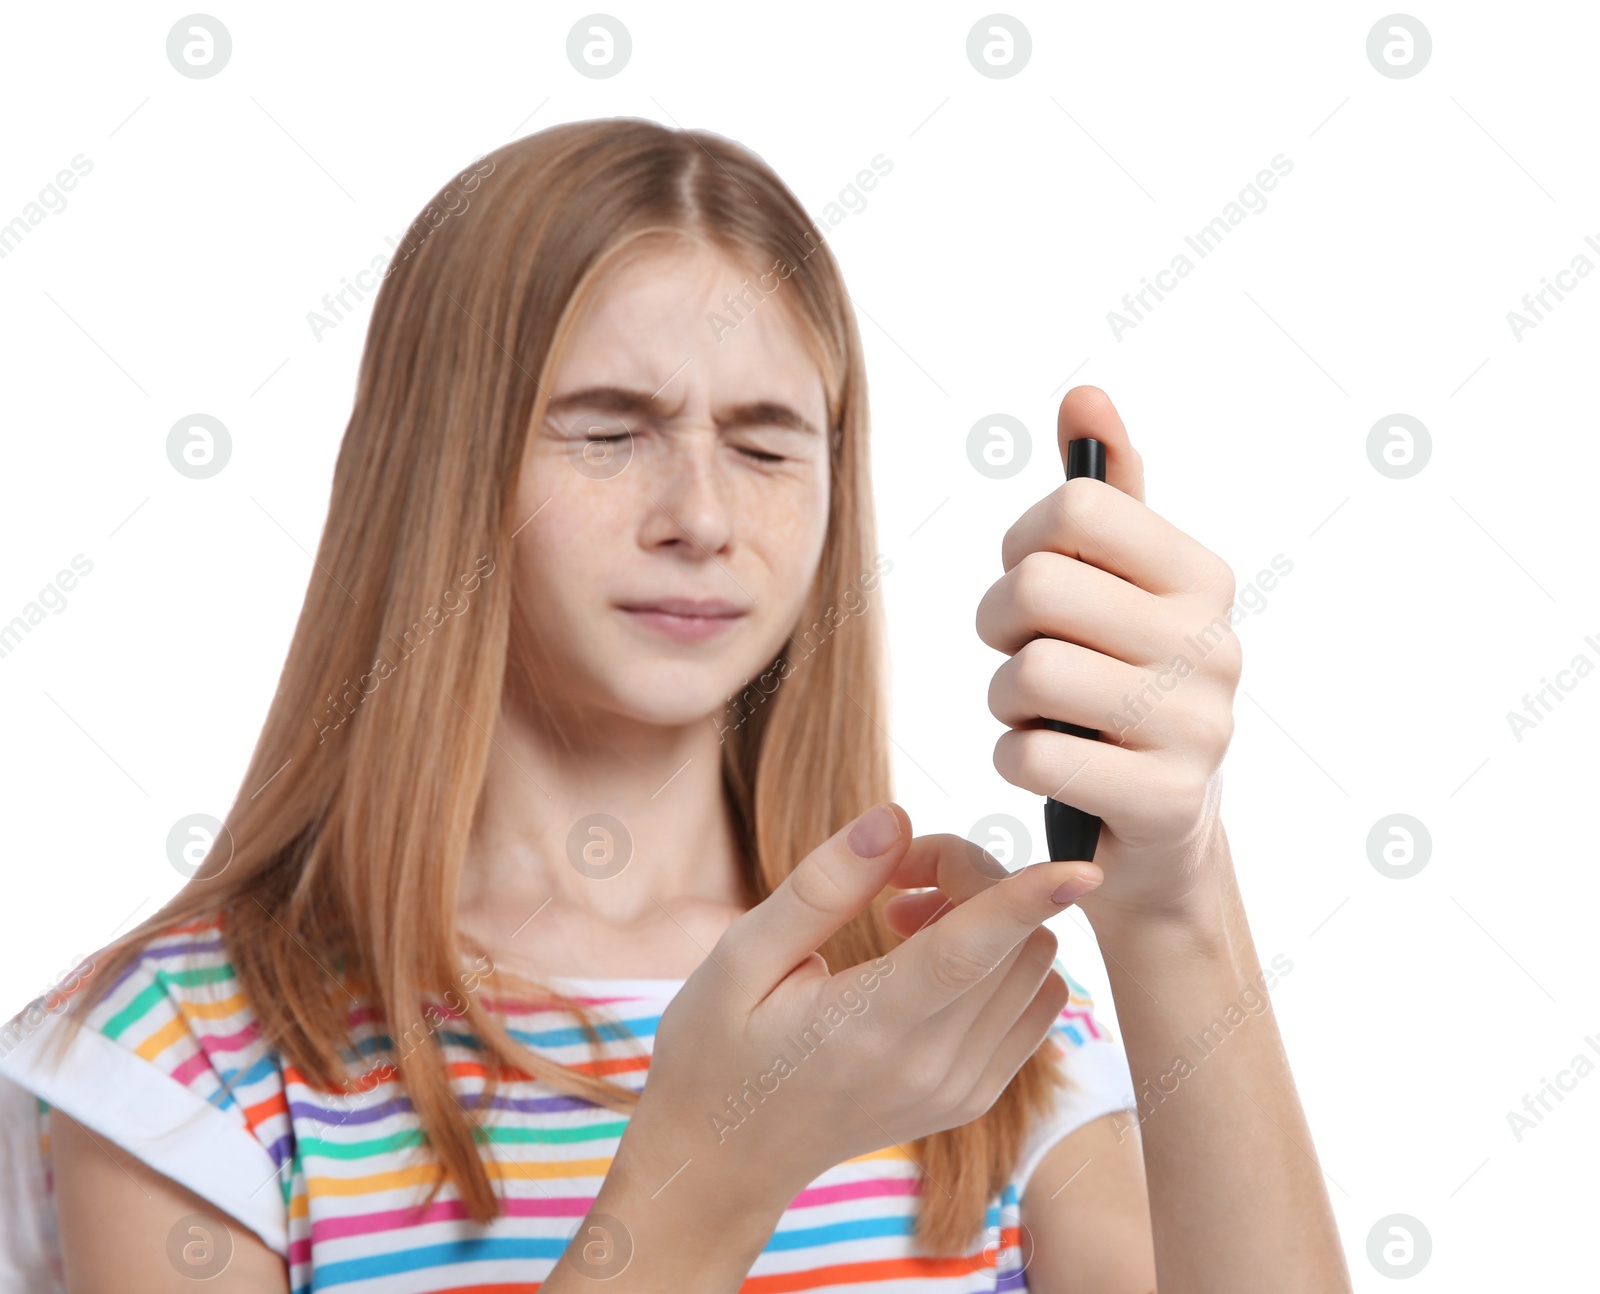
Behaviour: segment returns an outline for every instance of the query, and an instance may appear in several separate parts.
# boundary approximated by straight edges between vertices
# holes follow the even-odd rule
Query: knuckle
[[[1013,730],[1007,730],[996,739],[991,756],[991,764],[1002,779],[1015,784],[1013,773],[1013,748],[1015,743],[1012,739],[1017,735]]]
[[[1235,728],[1235,717],[1231,705],[1222,705],[1211,708],[1208,712],[1209,720],[1207,737],[1209,749],[1220,753],[1225,751],[1231,743]]]
[[[1053,963],[1059,948],[1059,942],[1055,934],[1047,926],[1037,926],[1025,942],[1025,955],[1034,960],[1034,964],[1050,967]]]
[[[1037,638],[1023,645],[1014,655],[1010,664],[1012,685],[1024,701],[1035,701],[1046,693],[1052,671],[1047,656],[1051,654],[1052,639]]]
[[[986,865],[983,860],[990,857],[983,847],[964,837],[951,832],[929,834],[920,838],[925,847],[931,848],[936,862],[936,874],[942,884],[958,869],[982,868]]]
[[[1050,738],[1054,735],[1049,729],[1030,729],[1021,734],[1024,739],[1020,744],[1018,755],[1019,774],[1024,785],[1031,787],[1055,783],[1051,781],[1053,766],[1050,754]]]
[[[792,899],[797,903],[817,914],[830,915],[837,914],[842,896],[841,889],[826,867],[814,860],[803,864],[792,872],[787,879]]]
[[[1043,753],[1041,733],[1049,730],[1014,729],[1001,734],[994,746],[993,763],[997,772],[1007,781],[1016,786],[1030,788],[1043,781]]]
[[[1205,731],[1202,738],[1206,751],[1221,754],[1234,739],[1234,709],[1228,705],[1211,705],[1206,711],[1203,720]]]
[[[1225,604],[1231,606],[1235,599],[1237,591],[1236,575],[1230,564],[1213,553],[1213,563],[1211,571],[1211,583],[1225,598]]]
[[[1231,691],[1238,683],[1242,675],[1243,657],[1243,649],[1237,633],[1233,633],[1214,653],[1217,669]]]
[[[1220,703],[1214,698],[1206,697],[1200,703],[1191,705],[1185,710],[1180,731],[1186,743],[1192,748],[1208,754],[1224,751],[1231,741],[1234,729],[1234,717],[1231,705]]]
[[[980,640],[990,647],[1000,650],[1001,634],[1005,599],[1008,595],[1006,581],[1011,578],[1008,572],[989,587],[980,599],[974,614],[974,628]]]
[[[1205,781],[1198,769],[1187,764],[1175,777],[1171,798],[1173,803],[1184,817],[1189,816],[1189,811],[1203,799]]]
[[[958,1105],[957,1114],[963,1123],[970,1122],[983,1116],[991,1109],[998,1097],[998,1092],[991,1092],[980,1082],[971,1089]]]
[[[903,1040],[899,1034],[880,1028],[876,1029],[847,1029],[839,1039],[841,1051],[849,1053],[852,1071],[880,1074],[892,1071],[901,1063]]]
[[[1024,623],[1031,627],[1039,627],[1046,619],[1056,592],[1055,575],[1058,555],[1041,550],[1034,550],[1024,555],[1012,570],[1014,604]]]
[[[739,958],[743,940],[739,921],[735,920],[722,933],[712,946],[711,956],[716,964],[736,963]]]
[[[961,947],[947,945],[937,950],[930,964],[929,972],[937,988],[944,992],[954,994],[963,993],[987,977],[992,967],[980,957]]]
[[[1181,829],[1192,823],[1204,807],[1209,787],[1209,778],[1197,767],[1187,764],[1171,776],[1169,794],[1164,797],[1167,811],[1165,826],[1169,831]]]
[[[1194,643],[1200,655],[1191,672],[1203,679],[1225,677],[1235,668],[1241,652],[1237,631],[1232,624],[1228,610],[1214,613],[1206,623],[1187,629],[1188,639]]]
[[[1230,630],[1229,635],[1212,648],[1210,656],[1206,657],[1206,663],[1212,672],[1230,683],[1236,683],[1245,663],[1245,645],[1238,640],[1238,630]]]
[[[1088,477],[1078,477],[1063,483],[1058,492],[1059,510],[1069,522],[1092,529],[1102,515],[1105,496],[1102,484]]]
[[[1010,873],[1009,869],[984,847],[963,837],[950,835],[950,851],[946,857],[959,862],[962,868],[963,879],[974,874],[991,883],[1005,879]]]
[[[1005,697],[1015,686],[1015,670],[1014,657],[999,666],[991,677],[987,688],[986,703],[991,714],[996,718],[1005,721],[1004,716],[1009,708],[1005,703]]]
[[[925,1104],[935,1102],[945,1081],[946,1071],[940,1057],[930,1052],[915,1057],[899,1077],[905,1097],[910,1104]]]

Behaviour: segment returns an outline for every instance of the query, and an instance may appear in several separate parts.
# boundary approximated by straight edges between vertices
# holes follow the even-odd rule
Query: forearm
[[[692,1290],[697,1294],[736,1294],[793,1197],[777,1188],[764,1190],[746,1174],[737,1181],[717,1159],[715,1146],[688,1147],[679,1139],[630,1124],[589,1214],[579,1226],[565,1254],[541,1286],[541,1294],[634,1294],[645,1291]]]
[[[1322,1175],[1267,992],[1273,972],[1263,973],[1249,930],[1220,821],[1204,862],[1211,882],[1199,910],[1181,919],[1144,922],[1102,916],[1095,929],[1106,962],[1138,1103],[1158,1278],[1161,1294],[1349,1291],[1351,1287]]]

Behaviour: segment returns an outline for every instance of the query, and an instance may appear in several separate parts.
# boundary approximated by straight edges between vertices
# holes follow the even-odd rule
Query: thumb
[[[1073,440],[1090,436],[1105,445],[1107,483],[1140,501],[1145,502],[1145,484],[1142,458],[1133,446],[1124,423],[1106,392],[1097,387],[1085,385],[1072,388],[1066,393],[1058,410],[1058,441],[1063,467],[1067,465],[1068,445]]]
[[[809,958],[824,941],[865,908],[889,881],[910,843],[910,821],[904,810],[892,802],[883,802],[851,822],[806,856],[769,897],[731,924],[718,942],[715,958],[737,983],[759,1000]]]

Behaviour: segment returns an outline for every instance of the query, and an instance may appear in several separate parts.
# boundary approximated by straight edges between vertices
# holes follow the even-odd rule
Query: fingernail
[[[1101,879],[1091,875],[1080,873],[1066,880],[1053,891],[1051,898],[1054,903],[1064,906],[1073,902],[1097,886]]]
[[[852,851],[862,858],[872,858],[882,855],[899,839],[900,833],[898,818],[885,804],[880,804],[859,819],[851,831],[847,842]]]

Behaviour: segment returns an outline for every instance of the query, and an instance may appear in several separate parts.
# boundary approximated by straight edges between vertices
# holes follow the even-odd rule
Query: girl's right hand
[[[1041,923],[1096,886],[1104,876],[1092,862],[1039,863],[1010,874],[981,849],[956,835],[910,836],[908,815],[896,804],[876,807],[813,851],[767,899],[735,921],[665,1009],[658,1026],[650,1072],[633,1119],[641,1136],[668,1128],[674,1150],[727,1170],[727,1180],[769,1183],[784,1205],[825,1170],[852,1158],[966,1123],[985,1112],[1044,1038],[1068,998],[1064,981],[1051,970],[1057,941]],[[832,973],[816,949],[887,886],[937,891],[895,897],[885,913],[895,931],[911,937],[880,958]]]

